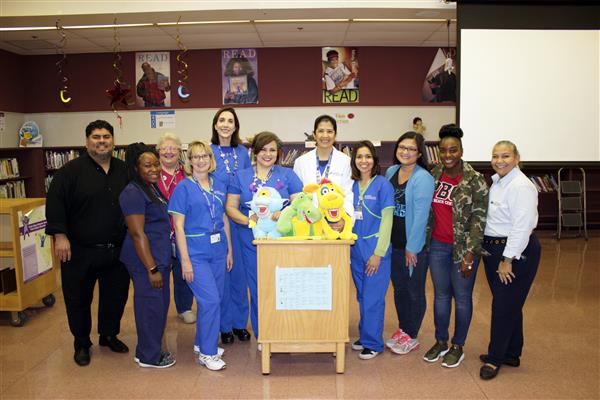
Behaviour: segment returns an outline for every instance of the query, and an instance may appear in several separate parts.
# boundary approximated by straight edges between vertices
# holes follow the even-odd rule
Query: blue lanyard
[[[213,189],[212,182],[210,185],[209,191],[212,196],[212,203],[209,199],[205,189],[201,185],[193,176],[192,178],[197,185],[206,200],[213,225],[212,233],[216,233],[216,205],[215,207],[216,201],[216,196]],[[209,183],[211,180],[209,177]]]
[[[324,170],[324,172],[322,176],[320,172],[320,167],[318,153],[319,152],[315,151],[316,159],[316,183],[318,184],[320,183],[322,178],[328,178],[330,168],[332,159],[333,152],[332,148],[328,161]]]

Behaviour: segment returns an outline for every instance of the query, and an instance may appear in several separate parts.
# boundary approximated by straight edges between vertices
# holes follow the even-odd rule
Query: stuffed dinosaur
[[[318,208],[314,206],[312,193],[299,193],[294,199],[289,206],[283,210],[277,223],[277,230],[286,237],[281,239],[320,239],[320,225],[318,233],[313,230],[313,226],[318,226],[317,222],[321,219],[321,214]]]
[[[327,179],[322,179],[320,184],[309,184],[303,187],[303,191],[310,193],[317,193],[319,208],[323,216],[320,222],[324,238],[330,240],[340,239],[345,240],[357,240],[357,235],[352,232],[352,220],[343,207],[344,203],[344,195],[341,188]],[[329,223],[337,222],[343,219],[345,223],[342,232],[337,232],[330,227]]]
[[[246,203],[251,210],[257,215],[258,219],[256,225],[252,228],[255,239],[274,239],[280,237],[281,235],[276,228],[277,222],[271,218],[274,213],[280,211],[289,201],[281,198],[281,196],[277,190],[271,187],[262,186],[258,191],[254,193],[252,201]]]

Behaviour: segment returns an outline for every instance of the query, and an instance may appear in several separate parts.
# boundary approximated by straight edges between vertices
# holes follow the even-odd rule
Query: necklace
[[[254,174],[253,181],[250,186],[250,190],[251,192],[255,192],[257,191],[268,182],[272,175],[273,169],[273,167],[270,168],[268,173],[265,179],[264,180],[259,178],[258,175],[257,168],[255,165],[254,170]]]
[[[234,147],[232,147],[232,156],[234,161],[233,170],[232,170],[230,166],[230,162],[227,156],[223,151],[221,145],[218,145],[219,153],[220,151],[220,156],[226,169],[227,174],[235,176],[236,172],[238,168],[238,157]]]

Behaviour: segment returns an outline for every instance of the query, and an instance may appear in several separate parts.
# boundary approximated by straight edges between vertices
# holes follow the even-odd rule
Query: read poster
[[[136,82],[136,105],[147,108],[166,107],[171,107],[170,56],[169,52],[138,52],[135,54]]]
[[[238,49],[223,49],[221,62],[222,70],[222,92],[224,105],[245,104],[258,104],[259,99],[258,82],[257,54],[256,49],[250,48],[240,48]]]
[[[23,273],[23,281],[27,282],[51,270],[52,266],[52,241],[51,237],[45,234],[46,220],[45,205],[41,205],[27,212],[18,211],[20,245]]]
[[[358,48],[348,47],[324,47],[322,50],[322,100],[324,104],[337,103],[359,103],[359,71]]]

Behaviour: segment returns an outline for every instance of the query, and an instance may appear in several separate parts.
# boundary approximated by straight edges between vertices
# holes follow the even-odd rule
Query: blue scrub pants
[[[250,317],[252,328],[255,338],[258,338],[258,310],[257,287],[257,253],[256,246],[252,244],[254,237],[251,229],[244,227],[239,227],[240,241],[243,261],[245,269],[247,283],[250,293]]]
[[[174,299],[176,307],[177,313],[180,314],[184,312],[192,309],[192,304],[194,296],[183,277],[182,276],[182,271],[180,261],[175,257],[172,258],[173,272],[173,283]]]
[[[233,252],[233,269],[229,272],[225,272],[224,283],[224,290],[221,305],[221,314],[220,331],[224,333],[233,331],[231,329],[246,329],[248,321],[249,306],[248,301],[248,288],[246,280],[246,274],[239,231],[242,228],[235,222],[229,219]]]
[[[145,267],[138,265],[126,265],[128,271],[132,279],[134,287],[134,313],[138,340],[136,348],[136,356],[142,363],[151,364],[158,364],[161,357],[161,342],[165,329],[170,300],[170,268],[160,268],[158,272],[162,274],[163,284],[162,289],[156,289],[152,288]]]
[[[188,250],[203,250],[203,253],[190,254],[194,278],[192,282],[187,283],[193,293],[197,304],[196,334],[194,344],[199,347],[202,354],[211,356],[217,354],[218,338],[220,326],[220,307],[224,285],[224,277],[226,270],[226,263],[227,245],[224,233],[221,233],[221,243],[211,245],[208,236],[204,237],[199,242],[195,241],[191,244],[188,239]]]
[[[367,276],[365,269],[366,264],[368,260],[372,255],[377,241],[376,237],[368,239],[359,239],[351,250],[351,270],[353,279],[357,293],[357,300],[359,304],[360,315],[359,326],[359,339],[363,347],[379,352],[383,352],[384,348],[383,334],[385,311],[385,297],[390,280],[391,258],[389,251],[386,256],[382,258],[378,271],[373,276]],[[364,241],[370,241],[374,245],[368,246]]]

